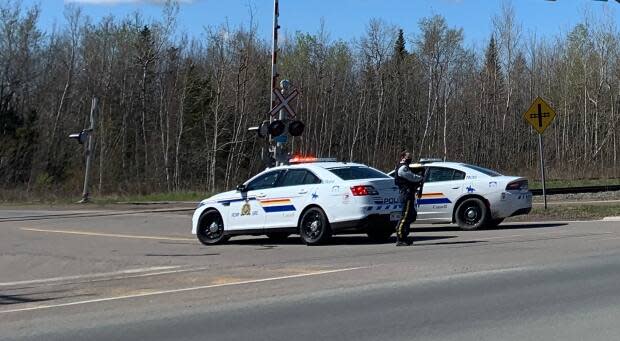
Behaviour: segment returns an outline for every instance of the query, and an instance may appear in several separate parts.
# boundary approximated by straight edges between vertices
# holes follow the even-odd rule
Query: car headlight
[[[197,208],[199,208],[206,205],[206,203],[201,201],[201,202],[198,203]]]

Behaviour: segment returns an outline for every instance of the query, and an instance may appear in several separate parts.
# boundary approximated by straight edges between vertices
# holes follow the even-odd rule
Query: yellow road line
[[[121,238],[136,239],[159,240],[186,241],[194,241],[194,238],[170,237],[147,236],[139,235],[116,234],[108,233],[91,232],[68,230],[52,230],[48,229],[26,228],[21,228],[21,230],[26,231],[38,232],[51,233],[68,234],[89,236],[104,237]]]
[[[53,305],[41,305],[32,307],[15,309],[0,311],[0,314],[46,309],[96,303],[151,296],[166,294],[171,294],[205,289],[259,283],[298,278],[330,274],[335,273],[344,272],[368,268],[366,267],[356,267],[354,268],[346,268],[340,269],[319,271],[308,273],[282,276],[258,279],[241,281],[200,286],[177,289],[156,291],[127,295],[88,300],[57,304]]]

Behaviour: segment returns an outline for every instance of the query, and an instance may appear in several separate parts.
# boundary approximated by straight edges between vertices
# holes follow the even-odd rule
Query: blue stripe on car
[[[448,204],[452,202],[447,198],[431,198],[429,199],[419,199],[418,198],[417,203],[421,205],[434,204]]]
[[[266,213],[282,212],[295,211],[296,211],[295,207],[292,205],[281,205],[283,206],[279,206],[263,207],[263,208]]]

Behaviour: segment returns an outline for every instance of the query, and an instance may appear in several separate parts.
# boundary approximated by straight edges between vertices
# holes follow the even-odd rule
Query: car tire
[[[326,242],[332,237],[332,231],[325,213],[319,207],[311,207],[302,214],[299,221],[299,233],[302,240],[306,245],[318,245]]]
[[[372,242],[385,242],[389,240],[391,236],[395,233],[395,226],[392,224],[384,224],[377,226],[370,226],[368,230],[367,229],[367,234],[369,238]]]
[[[290,233],[286,232],[273,232],[271,233],[267,233],[266,235],[269,239],[271,241],[280,243],[286,241],[287,239],[290,235]]]
[[[486,223],[485,227],[488,228],[497,228],[504,220],[504,218],[501,218],[497,219],[491,219]]]
[[[460,228],[464,230],[475,230],[485,225],[488,219],[488,215],[489,213],[487,208],[483,201],[477,198],[469,198],[460,203],[455,212],[455,219]]]
[[[197,236],[198,240],[203,244],[208,246],[220,244],[225,242],[231,237],[224,233],[224,227],[223,220],[219,212],[216,210],[211,209],[204,212],[201,217],[198,223]]]

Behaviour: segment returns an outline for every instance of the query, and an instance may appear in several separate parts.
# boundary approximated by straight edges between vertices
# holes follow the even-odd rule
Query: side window
[[[246,187],[248,191],[265,189],[273,187],[278,179],[282,171],[274,171],[265,174],[251,181]]]
[[[307,171],[303,169],[293,169],[287,171],[280,182],[279,181],[278,187],[280,187],[295,186],[304,184],[304,179],[306,175]]]
[[[321,180],[315,175],[312,172],[308,171],[307,170],[304,180],[303,184],[317,184],[321,183]]]
[[[425,174],[425,168],[421,167],[417,167],[419,168],[410,168],[413,173],[420,176],[424,176]],[[426,172],[428,172],[427,170]]]
[[[434,167],[430,167],[426,182],[436,182],[445,181],[458,180],[454,169],[446,168]],[[464,172],[462,177],[464,179]],[[461,173],[463,172],[455,171]]]
[[[452,178],[452,180],[464,180],[466,175],[464,172],[458,170],[454,170],[454,174]]]

